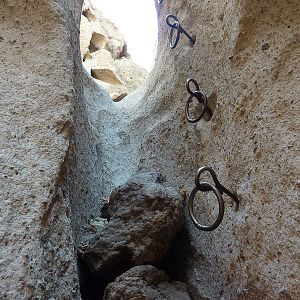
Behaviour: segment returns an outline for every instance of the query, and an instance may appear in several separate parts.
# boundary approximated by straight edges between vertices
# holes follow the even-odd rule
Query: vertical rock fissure
[[[97,25],[94,10],[82,6],[82,0],[0,0],[0,61],[0,116],[0,299],[80,299],[76,254],[81,268],[81,282],[92,281],[87,290],[94,295],[101,293],[101,280],[91,275],[106,272],[108,264],[117,270],[104,292],[104,300],[114,293],[125,295],[124,287],[134,286],[136,290],[163,296],[167,290],[172,291],[174,299],[186,296],[186,285],[178,284],[158,268],[183,278],[195,299],[300,299],[298,260],[300,145],[300,101],[300,43],[299,34],[300,0],[189,0],[155,1],[159,20],[158,49],[155,65],[145,82],[135,89],[132,84],[136,79],[120,72],[120,68],[129,63],[124,38],[115,38]],[[201,232],[186,218],[184,230],[171,245],[174,232],[161,221],[172,223],[176,204],[167,215],[164,209],[182,201],[161,197],[142,197],[138,188],[163,185],[161,175],[154,181],[146,178],[123,193],[117,187],[126,185],[134,174],[157,172],[165,175],[173,188],[166,190],[189,195],[195,185],[194,174],[203,165],[211,166],[224,184],[237,194],[241,204],[238,211],[229,209],[230,199],[224,195],[225,215],[219,227],[211,233]],[[194,124],[187,123],[184,110],[189,95],[185,86],[187,78],[194,78],[207,96],[213,115]],[[186,36],[181,37],[175,50],[168,47],[168,28],[164,18],[169,14],[176,15],[182,26],[196,41],[192,48]],[[204,206],[203,193],[198,193],[199,205],[195,207],[195,214],[211,214],[215,200],[208,195]],[[110,195],[109,222],[104,218],[100,209]],[[80,41],[80,18],[88,29],[85,38]],[[111,193],[113,189],[125,201],[115,210],[118,205]],[[156,236],[154,245],[146,258],[138,255],[150,245]],[[157,250],[166,240],[171,252]],[[152,216],[137,228],[139,218],[148,216]],[[132,225],[137,236],[132,237],[128,225]],[[138,199],[145,204],[142,208],[134,203]],[[129,197],[135,189],[137,197]],[[148,24],[141,22],[144,30]],[[164,259],[157,259],[163,253]]]
[[[182,295],[182,299],[190,299],[186,287],[182,282],[174,281],[174,276],[169,276],[161,270],[172,264],[170,252],[177,235],[181,230],[183,223],[183,200],[181,194],[172,187],[161,174],[154,172],[149,173],[140,173],[132,177],[124,184],[118,187],[111,193],[107,208],[108,219],[96,230],[95,234],[85,238],[78,248],[81,280],[81,291],[83,299],[98,299],[102,297],[109,300],[112,294],[121,293],[123,299],[147,297],[153,294],[160,294],[162,299],[168,299],[177,293]],[[131,277],[133,284],[125,287],[123,281]],[[137,289],[139,285],[144,286],[144,290]]]
[[[240,2],[221,1],[216,5],[204,0],[200,9],[193,0],[190,6],[180,1],[166,2],[159,8],[160,28],[159,51],[156,64],[146,83],[119,103],[113,103],[106,93],[86,75],[79,75],[83,85],[82,94],[84,104],[78,110],[78,114],[86,114],[83,119],[78,118],[78,143],[82,144],[76,150],[79,175],[74,185],[78,191],[74,205],[80,220],[77,225],[78,235],[77,246],[91,237],[95,228],[103,226],[99,209],[104,200],[117,185],[122,184],[137,170],[149,171],[156,170],[168,175],[175,187],[189,192],[193,188],[193,174],[201,165],[211,165],[218,171],[221,178],[238,194],[241,201],[240,211],[227,210],[222,225],[211,234],[204,234],[193,227],[187,219],[185,236],[179,238],[185,246],[167,256],[158,266],[172,273],[178,272],[186,281],[195,298],[255,298],[261,294],[265,297],[297,297],[295,274],[292,262],[295,254],[289,239],[295,230],[295,201],[298,195],[298,185],[292,180],[287,180],[298,168],[297,161],[288,158],[297,156],[297,117],[298,109],[295,104],[295,83],[293,75],[298,71],[296,23],[297,2],[291,0],[291,7],[284,1],[272,6],[272,14],[268,14],[268,3],[261,2],[255,7],[247,0]],[[194,77],[208,97],[214,113],[212,117],[192,125],[187,123],[184,114],[184,104],[188,97],[185,87],[187,77]],[[197,33],[197,40],[193,48],[182,38],[177,49],[171,50],[167,47],[167,29],[164,25],[164,15],[175,10],[190,34]],[[84,277],[91,278],[91,272],[86,270],[86,261],[80,257]],[[99,286],[99,277],[94,277],[92,285],[87,290],[105,289]],[[93,69],[93,75],[104,76],[104,65]],[[135,269],[128,274],[144,274],[147,270]],[[78,183],[88,186],[87,190],[79,191]],[[187,254],[183,260],[181,256],[182,252]],[[273,233],[280,232],[280,239]],[[287,221],[290,225],[289,230],[285,225]],[[173,261],[176,269],[170,268]],[[253,23],[258,30],[252,30]],[[89,253],[91,261],[95,257]],[[205,209],[213,208],[209,204]]]

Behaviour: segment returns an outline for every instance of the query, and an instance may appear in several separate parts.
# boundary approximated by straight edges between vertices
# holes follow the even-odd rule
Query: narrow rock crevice
[[[97,300],[102,299],[106,286],[112,281],[115,279],[113,277],[109,280],[100,277],[91,272],[90,268],[88,268],[85,261],[81,259],[80,254],[78,258],[79,284],[80,282],[80,292],[82,300]]]
[[[119,73],[121,64],[127,64],[124,40],[107,35],[104,29],[94,31],[108,38],[99,46],[91,42],[90,30],[82,49],[84,64],[89,73],[107,89],[113,87],[114,91],[107,91],[115,101],[129,94],[121,103],[113,103],[94,86],[84,88],[88,125],[92,129],[87,135],[97,137],[96,147],[91,147],[91,152],[96,154],[88,164],[93,165],[94,161],[101,159],[90,178],[97,172],[101,173],[101,192],[101,196],[108,196],[115,186],[123,183],[138,170],[147,171],[155,169],[170,176],[173,187],[186,189],[187,193],[192,189],[194,172],[203,164],[213,165],[228,184],[236,190],[243,203],[241,211],[235,212],[228,210],[226,219],[213,234],[204,234],[195,229],[187,219],[183,230],[170,240],[170,244],[161,259],[140,261],[130,246],[136,239],[124,241],[128,236],[112,226],[116,220],[108,207],[107,223],[98,226],[95,231],[79,239],[78,251],[83,297],[110,297],[112,291],[133,292],[124,289],[124,276],[135,278],[140,286],[147,286],[147,282],[139,277],[145,270],[133,268],[151,265],[172,275],[163,283],[178,280],[187,282],[190,297],[195,299],[242,298],[249,297],[256,298],[260,295],[274,297],[279,294],[281,283],[289,287],[287,295],[293,294],[295,283],[292,279],[287,283],[274,270],[282,269],[271,261],[277,254],[270,253],[269,244],[281,255],[283,267],[289,266],[294,254],[289,255],[289,246],[274,244],[276,237],[270,233],[270,225],[257,215],[265,215],[274,221],[274,228],[285,234],[268,209],[284,210],[281,204],[272,200],[280,190],[265,179],[272,176],[273,160],[281,161],[272,148],[283,149],[277,138],[282,137],[281,141],[289,151],[293,151],[295,123],[291,125],[279,101],[283,87],[279,81],[272,82],[273,71],[277,74],[283,52],[290,57],[294,57],[296,49],[287,54],[285,48],[291,42],[289,38],[281,44],[278,37],[288,36],[286,27],[280,18],[271,26],[271,17],[266,14],[264,3],[258,19],[262,30],[252,30],[250,40],[244,30],[251,22],[249,3],[221,2],[216,7],[205,1],[200,11],[197,3],[193,3],[194,10],[188,10],[186,4],[175,1],[160,7],[159,23],[165,25],[164,15],[171,10],[178,12],[183,26],[192,33],[197,32],[197,40],[193,47],[188,47],[188,41],[181,39],[177,49],[171,50],[167,47],[168,30],[167,26],[160,26],[159,50],[155,68],[145,84],[131,94],[127,87],[130,76]],[[213,112],[194,125],[187,124],[184,114],[184,104],[189,96],[185,88],[187,77],[195,77],[208,97],[208,105]],[[129,217],[139,217],[139,211],[129,208],[118,220],[118,226],[124,229]],[[93,205],[98,211],[88,208],[83,224],[90,226],[99,216],[99,205]],[[284,64],[280,74],[281,80],[290,79],[295,69]],[[283,173],[275,175],[282,188],[282,174],[289,174],[289,170],[294,169],[293,163],[285,161]],[[204,28],[208,22],[213,22],[215,26],[205,34],[199,28]],[[85,203],[101,201],[93,195],[84,199]],[[266,127],[274,129],[276,139],[266,133]],[[266,167],[262,173],[257,167],[263,159]],[[263,201],[253,205],[253,193]],[[292,208],[286,217],[293,223],[294,217]],[[293,275],[293,271],[284,267],[284,275]],[[266,188],[257,188],[255,183],[263,181]],[[272,11],[279,13],[281,6],[274,5]],[[115,76],[107,76],[102,70],[110,70]],[[269,87],[275,84],[278,91],[272,90],[269,97]],[[207,15],[216,16],[217,22],[208,19]],[[297,194],[291,185],[291,199]],[[162,293],[161,289],[150,289],[152,293]],[[267,49],[260,49],[266,42],[271,46]],[[287,85],[292,90],[291,80],[286,80]],[[260,62],[262,66],[253,63],[252,58]],[[274,272],[275,283],[269,278]],[[290,128],[287,135],[282,128]],[[274,34],[273,25],[279,30]],[[261,255],[255,256],[256,251],[261,251]],[[113,61],[114,68],[107,67]],[[123,83],[122,89],[117,90],[120,86],[119,82]],[[110,235],[112,242],[105,240]],[[278,49],[274,50],[274,44],[278,44]],[[143,223],[150,227],[150,221]],[[100,70],[98,77],[95,70]],[[248,269],[245,273],[244,263]]]
[[[111,195],[107,207],[107,222],[95,234],[95,235],[85,239],[78,248],[79,261],[81,277],[81,289],[83,294],[87,299],[95,294],[100,297],[109,282],[112,287],[115,279],[134,267],[150,264],[154,266],[159,266],[167,253],[175,237],[181,229],[183,222],[183,201],[179,192],[169,185],[161,174],[153,172],[151,173],[141,173],[134,176],[125,183],[114,190]],[[104,299],[110,299],[108,291]],[[164,292],[168,295],[168,290]]]
[[[83,0],[2,0],[0,6],[1,31],[0,122],[0,220],[0,299],[81,299],[75,254],[77,253],[80,270],[82,296],[86,299],[111,298],[113,293],[135,299],[138,290],[162,299],[169,292],[174,300],[188,289],[175,280],[186,282],[191,299],[300,299],[298,268],[296,262],[299,258],[296,234],[299,230],[299,139],[300,91],[299,0],[255,1],[245,0],[155,1],[158,12],[158,52],[154,68],[149,75],[131,63],[125,51],[126,45],[123,37],[111,22],[107,21],[90,6],[82,6]],[[177,202],[165,190],[185,191],[188,196],[195,186],[194,175],[198,168],[205,165],[213,167],[224,184],[237,193],[241,204],[238,211],[229,208],[229,199],[224,195],[226,206],[223,221],[214,232],[200,232],[187,217],[183,232],[173,221],[174,212],[183,219],[182,207],[172,205]],[[157,197],[140,197],[139,188],[158,185],[145,179],[125,192],[127,196],[120,206],[112,200],[107,207],[107,220],[99,209],[115,188],[124,185],[133,174],[148,172],[152,169],[167,175],[173,189],[164,186]],[[186,119],[184,108],[189,96],[185,84],[188,78],[194,78],[208,98],[214,116],[191,125]],[[164,19],[168,13],[176,14],[186,32],[198,37],[192,48],[187,38],[182,34],[175,50],[168,47],[168,27]],[[110,69],[125,86],[108,84],[90,76],[92,70]],[[212,211],[212,200],[205,205],[195,206],[195,215]],[[92,41],[94,32],[105,37],[105,42]],[[144,206],[138,206],[132,199],[139,199]],[[108,272],[110,262],[116,271]],[[120,102],[111,101],[122,98]]]

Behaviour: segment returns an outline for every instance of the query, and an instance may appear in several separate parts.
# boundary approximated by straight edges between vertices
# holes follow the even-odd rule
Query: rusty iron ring
[[[220,192],[222,196],[224,192],[226,194],[230,197],[235,201],[237,209],[239,206],[239,201],[236,195],[231,192],[222,185],[219,181],[216,174],[212,168],[207,166],[205,166],[200,168],[199,168],[195,176],[195,184],[198,189],[202,191],[202,185],[201,187],[202,182],[200,182],[200,177],[203,172],[209,172],[213,179],[215,185],[218,190],[220,191]]]
[[[195,79],[189,78],[188,78],[186,82],[186,88],[187,90],[190,95],[194,95],[195,93],[196,92],[200,90],[198,83]],[[192,91],[190,85],[190,83],[193,83],[195,86],[195,92]]]
[[[195,38],[191,37],[182,27],[177,17],[173,15],[170,14],[166,16],[166,22],[171,29],[169,33],[169,47],[172,49],[176,48],[180,38],[180,36],[182,33],[186,35],[192,44],[195,44]],[[175,41],[173,44],[173,38],[175,29],[177,32],[177,33]],[[172,23],[171,24],[170,19],[174,19],[174,22]]]
[[[206,94],[200,90],[199,86],[196,80],[192,79],[193,78],[188,78],[186,84],[186,88],[188,92],[191,96],[188,100],[186,104],[185,111],[186,117],[189,122],[194,123],[198,122],[201,118],[202,119],[206,112],[208,114],[210,118],[212,117],[213,113],[211,109],[208,105],[208,100]],[[201,113],[198,117],[194,118],[191,117],[189,113],[189,106],[192,101],[193,97],[196,97],[199,103],[199,104],[203,104],[203,108]],[[195,86],[195,91],[192,91],[191,87],[192,82]]]
[[[189,78],[186,83],[186,88],[188,92],[191,96],[189,98],[186,103],[185,110],[186,117],[189,123],[195,123],[202,119],[205,113],[208,112],[209,112],[210,109],[208,107],[206,94],[201,91],[200,90],[199,86],[196,80]],[[189,106],[195,96],[199,103],[199,104],[203,104],[203,108],[201,114],[198,116],[194,118],[191,117],[189,113]],[[190,85],[190,83],[193,83],[195,85],[196,89],[195,91],[192,91]]]
[[[187,119],[190,123],[195,123],[202,119],[205,114],[207,110],[207,99],[206,95],[202,92],[200,91],[196,91],[198,92],[194,92],[194,94],[190,96],[185,106],[185,115]],[[192,101],[195,96],[200,104],[203,104],[203,108],[200,115],[198,117],[194,118],[191,117],[189,112],[189,108]]]
[[[223,219],[224,213],[224,201],[221,193],[217,187],[209,183],[205,182],[202,182],[194,188],[191,193],[188,200],[188,208],[189,214],[194,224],[199,230],[206,231],[211,231],[215,229],[219,226]],[[219,210],[217,218],[213,224],[209,225],[204,225],[199,222],[195,216],[194,209],[194,202],[196,194],[199,191],[203,191],[207,192],[209,191],[213,191],[217,198],[219,205]]]
[[[210,174],[211,175],[216,187],[220,190],[222,190],[222,186],[219,181],[216,174],[212,168],[207,166],[202,166],[204,167],[199,168],[196,173],[195,178],[195,184],[201,191],[201,185],[200,178],[201,174],[205,172],[209,172]]]
[[[169,33],[169,47],[172,49],[176,48],[177,45],[179,41],[181,33],[181,26],[178,19],[174,16],[169,14],[169,15],[166,16],[166,22],[171,29]],[[173,38],[175,29],[177,32],[176,38],[174,44],[173,42]],[[172,23],[170,23],[170,19],[174,19],[175,21]]]
[[[186,103],[185,110],[186,117],[189,123],[195,123],[202,119],[207,110],[207,98],[205,94],[201,91],[196,91],[198,92],[194,92],[194,94],[190,96]],[[203,104],[203,108],[200,115],[194,118],[191,117],[189,113],[189,106],[195,96],[199,103],[199,104]]]

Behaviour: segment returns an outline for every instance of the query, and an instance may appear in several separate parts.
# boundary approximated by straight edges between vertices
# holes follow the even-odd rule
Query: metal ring
[[[186,84],[186,88],[190,95],[194,95],[196,91],[199,91],[200,89],[198,84],[197,81],[191,78],[188,78]],[[195,86],[196,88],[195,92],[192,91],[190,87],[190,83],[192,82]]]
[[[180,24],[178,18],[175,16],[170,14],[166,16],[166,22],[168,25],[169,26],[172,28],[172,27],[176,27],[176,28],[178,27],[174,24]],[[170,23],[170,19],[174,19],[175,21],[176,22]]]
[[[197,185],[192,191],[189,197],[188,204],[188,208],[190,216],[192,220],[192,221],[197,228],[203,231],[211,231],[215,229],[219,226],[222,221],[224,214],[224,201],[220,192],[215,186],[209,183],[205,182],[200,182],[201,190],[199,189]],[[194,209],[194,202],[195,196],[197,192],[202,191],[200,190],[207,191],[213,191],[217,198],[219,205],[219,209],[218,216],[215,222],[211,225],[203,225],[199,223],[195,216]]]
[[[172,49],[176,48],[176,47],[178,44],[180,37],[180,35],[181,33],[179,28],[181,27],[176,28],[172,27],[169,34],[169,47]],[[176,31],[177,29],[177,33],[175,42],[173,44],[173,38],[175,29]],[[180,26],[179,24],[178,26]]]
[[[207,110],[207,98],[205,94],[201,91],[195,91],[197,92],[192,92],[191,96],[189,98],[186,103],[185,110],[186,117],[189,123],[195,123],[197,122],[203,117]],[[191,117],[189,113],[189,107],[191,102],[194,97],[196,97],[199,103],[199,104],[203,104],[203,108],[201,113],[198,117],[194,118]]]
[[[216,187],[221,191],[222,191],[222,186],[219,181],[216,174],[212,168],[207,166],[206,166],[199,168],[195,176],[195,185],[197,186],[200,191],[201,189],[200,175],[204,172],[209,172],[212,177]]]
[[[239,206],[239,201],[236,195],[223,186],[218,179],[216,174],[212,168],[207,166],[205,166],[200,168],[199,168],[195,176],[195,184],[197,188],[201,191],[203,191],[201,186],[200,177],[201,174],[206,171],[210,173],[213,179],[214,183],[216,187],[220,192],[222,194],[224,193],[231,197],[234,202],[235,200],[237,210]]]
[[[167,15],[166,19],[166,23],[171,27],[171,29],[169,33],[169,47],[172,49],[176,48],[176,47],[178,44],[180,38],[181,32],[181,27],[179,21],[175,16],[171,15]],[[173,42],[173,38],[175,29],[177,32],[176,38],[174,44]],[[170,23],[170,19],[174,19],[175,21],[172,23]]]

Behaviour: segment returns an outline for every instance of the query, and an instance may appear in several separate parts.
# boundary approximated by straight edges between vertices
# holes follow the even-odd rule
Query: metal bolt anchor
[[[185,113],[187,120],[191,123],[195,123],[202,119],[206,112],[207,113],[212,117],[213,114],[211,109],[208,107],[207,98],[206,94],[200,90],[199,86],[196,80],[189,78],[186,83],[186,88],[190,96],[186,103],[185,109]],[[194,118],[190,116],[189,111],[189,107],[194,97],[198,100],[199,104],[203,106],[202,110],[199,116],[198,116]],[[196,89],[195,91],[192,91],[190,85],[192,83],[195,85]]]
[[[182,27],[180,24],[179,20],[174,15],[170,15],[170,14],[166,16],[166,22],[171,28],[170,32],[169,33],[169,47],[173,49],[177,46],[178,42],[179,42],[180,36],[182,33],[186,35],[193,45],[195,42],[195,38],[191,37]],[[177,32],[177,33],[175,41],[173,44],[173,38],[175,29]],[[175,21],[172,23],[170,22],[172,18]]]
[[[206,231],[211,231],[215,229],[219,226],[223,219],[224,213],[224,201],[222,195],[224,193],[231,197],[235,201],[238,209],[239,203],[238,197],[231,192],[222,185],[219,181],[214,170],[210,167],[205,166],[200,168],[197,172],[195,178],[195,183],[196,187],[192,191],[189,197],[188,202],[188,206],[189,214],[194,224],[199,230]],[[217,198],[219,206],[217,218],[213,224],[209,225],[203,225],[196,219],[194,211],[194,202],[195,196],[198,191],[205,192],[213,191]],[[209,172],[213,179],[214,185],[207,182],[201,182],[200,179],[201,174],[206,171]]]

